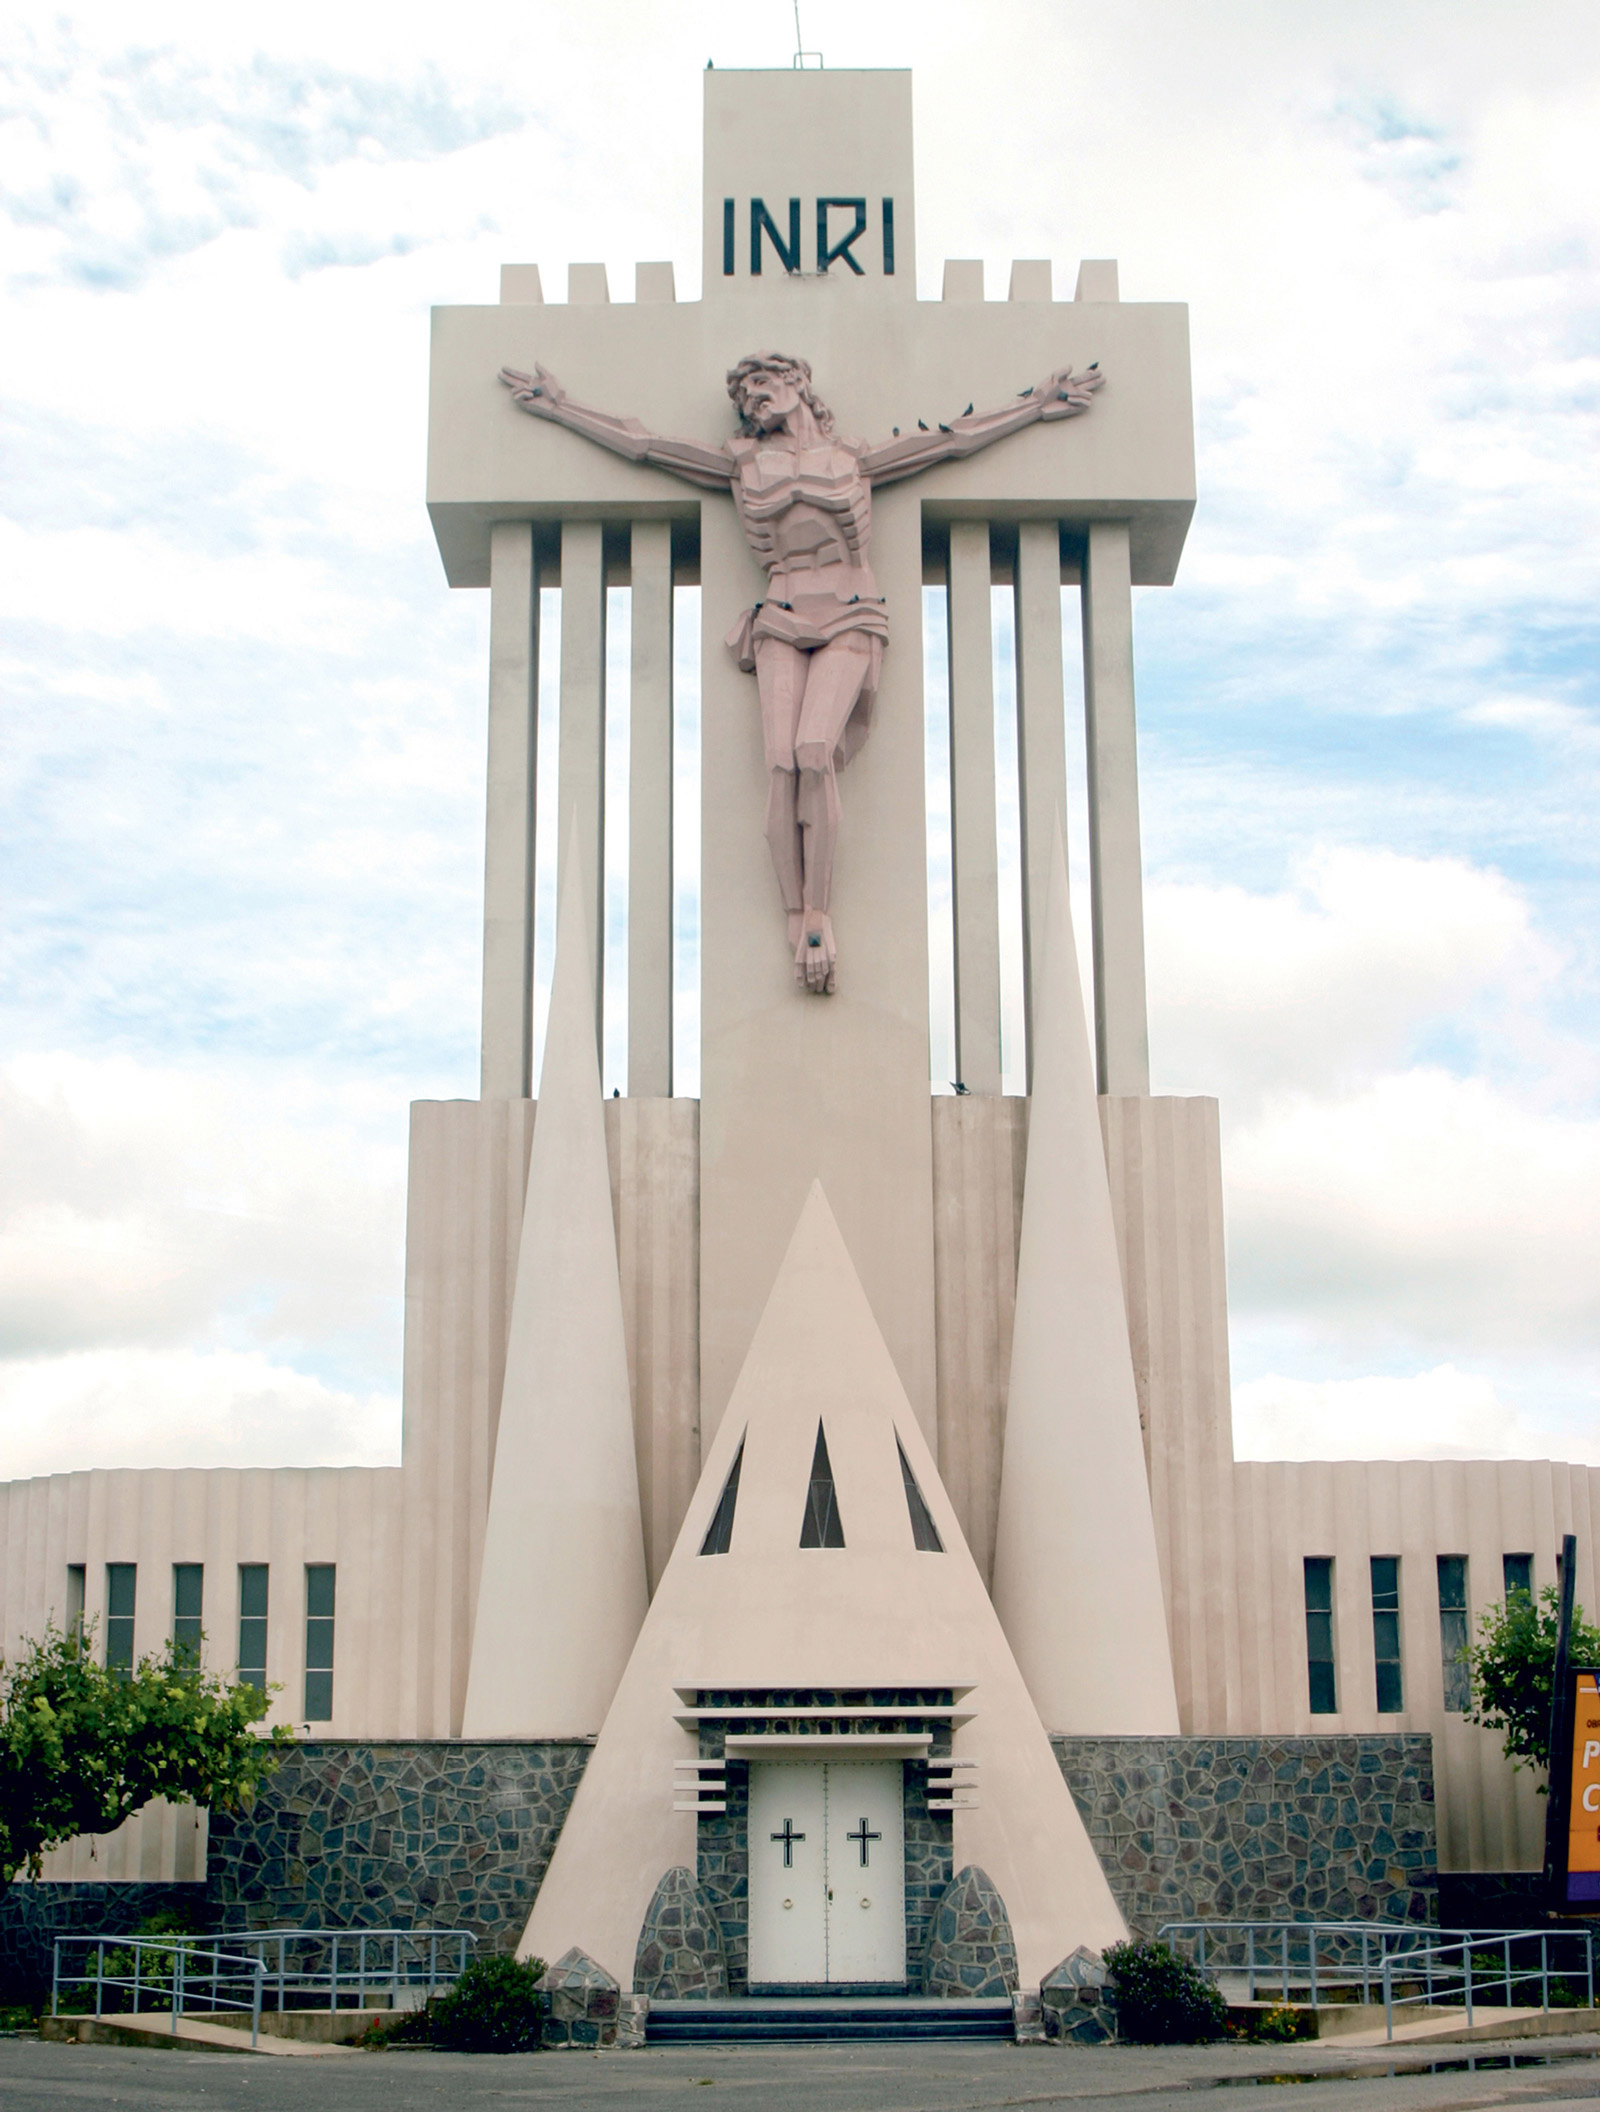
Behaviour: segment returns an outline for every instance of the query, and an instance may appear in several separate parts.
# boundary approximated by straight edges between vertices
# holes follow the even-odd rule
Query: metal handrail
[[[172,2033],[187,2010],[250,2012],[252,2048],[258,2045],[266,1971],[262,1958],[228,1952],[205,1940],[162,1937],[100,1937],[61,1937],[54,1941],[51,2014],[58,2015],[63,1987],[94,1988],[94,2014],[97,2020],[105,2015],[106,1990],[125,1991],[132,1997],[128,2015],[169,2013]],[[63,1947],[76,1945],[92,1950],[94,1970],[63,1974]],[[119,1957],[132,1953],[131,1972],[115,1970]],[[248,1980],[248,1998],[230,1990]],[[112,1956],[114,1970],[106,1970],[108,1951]]]
[[[1501,1986],[1508,2008],[1517,1989],[1539,1987],[1541,2009],[1549,2010],[1551,1980],[1583,1979],[1589,2008],[1594,2006],[1594,1949],[1592,1933],[1582,1929],[1442,1930],[1414,1923],[1310,1920],[1265,1922],[1193,1921],[1167,1923],[1157,1933],[1161,1941],[1190,1946],[1201,1972],[1243,1974],[1250,2002],[1266,1987],[1285,2003],[1301,1988],[1312,2007],[1335,1990],[1360,1990],[1362,2001],[1373,2002],[1375,1993],[1384,2001],[1388,2036],[1392,2039],[1394,2009],[1410,2003],[1433,2003],[1441,1992],[1463,1994],[1470,2023],[1487,1987]],[[1552,1945],[1569,1963],[1552,1964]],[[1484,1972],[1485,1955],[1495,1960],[1494,1969]],[[1537,1945],[1537,1963],[1527,1955]],[[1582,1945],[1575,1962],[1571,1947]]]
[[[136,2015],[142,1999],[157,1991],[172,2004],[173,2030],[185,2008],[240,2009],[253,2006],[252,2041],[254,2045],[263,2002],[279,2011],[314,2007],[367,2009],[384,1992],[390,2007],[400,2007],[402,1991],[425,2002],[460,1978],[478,1941],[474,1933],[458,1929],[362,1929],[349,1927],[230,1931],[221,1936],[63,1937],[55,1939],[50,2013],[57,2014],[64,1989],[95,1987],[95,2016],[102,2016],[107,1989],[128,1992]],[[222,1994],[222,1986],[246,1972],[252,1977],[252,2004]],[[106,1954],[132,1953],[132,1973],[106,1972]],[[93,1953],[81,1972],[69,1970],[73,1946]]]
[[[1541,2012],[1549,2014],[1551,1976],[1565,1983],[1571,1972],[1551,1967],[1550,1945],[1582,1946],[1582,1975],[1585,1980],[1587,2007],[1594,2008],[1595,1982],[1594,1937],[1590,1929],[1467,1932],[1452,1941],[1437,1942],[1403,1961],[1412,1973],[1419,1962],[1425,1967],[1426,1985],[1419,1991],[1394,1993],[1395,1957],[1384,1962],[1383,1977],[1386,2040],[1394,2040],[1395,2010],[1411,2003],[1433,2004],[1441,1980],[1446,1992],[1459,1985],[1469,2031],[1473,2027],[1477,2006],[1513,2008],[1516,1994],[1538,1984]],[[1512,1946],[1536,1943],[1540,1952],[1538,1965],[1513,1962]],[[1503,2003],[1484,1999],[1491,1989],[1503,1991]],[[1478,1964],[1479,1954],[1488,1954],[1484,1965]]]

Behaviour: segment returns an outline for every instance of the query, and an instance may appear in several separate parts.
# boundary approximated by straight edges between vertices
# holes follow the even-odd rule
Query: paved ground
[[[773,2047],[759,2050],[663,2049],[643,2053],[469,2058],[401,2051],[322,2061],[284,2061],[190,2052],[136,2051],[0,2039],[0,2112],[36,2112],[36,2108],[128,2108],[134,2112],[429,2112],[508,2112],[514,2107],[579,2106],[586,2112],[649,2112],[705,2103],[721,2112],[1004,2112],[1004,2108],[1067,2107],[1073,2112],[1173,2112],[1175,2101],[1202,2095],[1215,2112],[1262,2107],[1261,2088],[1315,2081],[1310,2097],[1295,2102],[1327,2112],[1469,2112],[1469,2108],[1524,2105],[1548,2112],[1600,2103],[1600,2062],[1592,2038],[1528,2046],[1436,2049],[1430,2074],[1422,2057],[1338,2056],[1335,2047],[1071,2050],[981,2045]]]

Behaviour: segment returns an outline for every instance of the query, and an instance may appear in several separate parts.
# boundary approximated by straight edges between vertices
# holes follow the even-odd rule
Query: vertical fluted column
[[[605,617],[605,585],[602,525],[591,521],[565,521],[561,530],[561,580],[562,602],[560,689],[559,783],[563,856],[559,888],[574,884],[581,888],[586,928],[594,933],[596,1045],[600,1032],[605,926],[603,841]],[[575,821],[578,845],[573,860],[566,859],[565,833]]]
[[[1065,722],[1060,578],[1060,528],[1056,521],[1021,522],[1018,532],[1016,597],[1019,765],[1021,784],[1024,979],[1028,1074],[1031,1082],[1034,1054],[1034,986],[1050,878],[1050,859],[1057,816],[1065,830],[1066,800]]]
[[[671,1094],[672,1014],[672,626],[671,524],[652,521],[633,524],[631,546],[631,649],[628,973],[628,1093],[634,1097],[665,1097]]]
[[[507,521],[492,526],[490,545],[491,605],[486,820],[481,1065],[481,1095],[485,1100],[524,1098],[530,1090],[537,667],[537,564],[530,521]]]
[[[998,875],[994,703],[992,657],[990,532],[987,522],[955,522],[950,528],[949,595],[952,816],[952,881],[954,900],[956,1045],[957,1076],[973,1093],[999,1093],[1001,1084]]]
[[[1129,527],[1125,521],[1092,522],[1087,529],[1082,593],[1097,1067],[1100,1094],[1143,1095],[1149,1092],[1149,1071],[1132,633]]]

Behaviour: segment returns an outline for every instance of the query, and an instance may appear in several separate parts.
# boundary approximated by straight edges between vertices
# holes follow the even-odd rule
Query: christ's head
[[[813,389],[809,362],[796,357],[770,352],[744,357],[727,375],[728,393],[739,411],[741,434],[752,436],[779,431],[803,403],[824,435],[833,433],[834,423],[831,413]]]

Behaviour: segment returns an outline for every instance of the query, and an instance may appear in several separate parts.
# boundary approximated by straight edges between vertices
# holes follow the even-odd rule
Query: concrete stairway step
[[[1015,2028],[1010,1998],[986,2001],[888,1997],[826,1998],[748,1997],[709,2001],[651,2001],[647,2025],[647,2043],[750,2043],[781,2040],[1012,2039]]]

